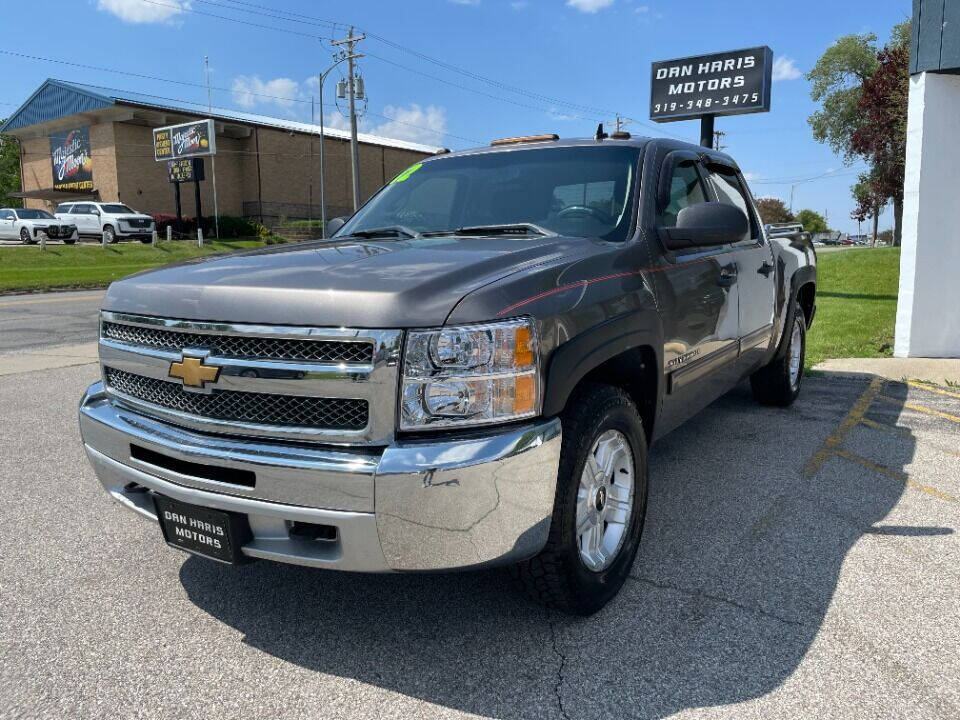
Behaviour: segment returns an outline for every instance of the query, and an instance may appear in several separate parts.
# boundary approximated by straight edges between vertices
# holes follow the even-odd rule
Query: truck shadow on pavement
[[[846,554],[865,532],[922,536],[950,531],[941,528],[875,527],[899,501],[905,484],[895,478],[913,458],[916,443],[910,431],[889,432],[882,444],[884,474],[846,456],[878,392],[865,381],[809,379],[800,400],[790,410],[759,408],[742,385],[656,445],[651,455],[651,491],[644,539],[631,577],[620,596],[593,618],[571,618],[539,607],[515,593],[504,571],[427,575],[359,575],[321,571],[261,562],[233,569],[193,557],[184,562],[179,575],[191,601],[213,617],[243,633],[245,643],[302,668],[351,679],[454,710],[499,718],[663,717],[684,709],[730,704],[758,698],[776,689],[797,669],[822,626]],[[906,398],[906,386],[891,383],[882,388],[888,415]]]

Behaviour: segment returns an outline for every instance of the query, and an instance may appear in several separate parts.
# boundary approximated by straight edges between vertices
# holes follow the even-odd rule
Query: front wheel
[[[106,243],[113,244],[117,243],[118,241],[113,227],[109,225],[103,227],[103,236]]]
[[[28,245],[30,244],[34,244],[38,241],[31,237],[30,233],[27,228],[21,228],[20,235],[21,242]]]
[[[786,407],[792,404],[799,394],[804,372],[806,333],[806,325],[804,312],[798,302],[794,301],[789,316],[789,322],[779,349],[773,360],[766,366],[755,372],[751,377],[751,387],[755,399],[762,404]]]
[[[554,508],[547,543],[539,555],[515,567],[514,575],[528,594],[540,602],[570,613],[588,615],[595,613],[617,594],[627,578],[638,548],[644,521],[647,495],[647,448],[643,426],[635,405],[622,389],[604,385],[587,385],[570,398],[562,419],[563,437]]]

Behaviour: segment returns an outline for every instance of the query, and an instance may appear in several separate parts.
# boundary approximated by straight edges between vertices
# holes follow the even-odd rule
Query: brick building
[[[207,117],[215,119],[217,198],[220,215],[248,216],[270,224],[281,218],[320,218],[320,129],[318,125],[218,109],[213,112],[161,104],[134,95],[123,97],[56,80],[47,80],[0,128],[0,132],[20,140],[23,190],[19,195],[29,207],[52,209],[60,202],[80,198],[124,202],[140,212],[174,214],[174,194],[164,162],[154,161],[151,129]],[[359,133],[360,192],[365,199],[396,174],[438,148]],[[328,218],[353,212],[349,132],[324,127],[325,198]],[[204,215],[214,213],[211,159],[206,157],[206,181],[201,183],[201,202]],[[195,216],[193,186],[184,184],[181,191],[183,216]]]

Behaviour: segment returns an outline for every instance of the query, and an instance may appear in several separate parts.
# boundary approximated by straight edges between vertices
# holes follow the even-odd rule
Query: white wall
[[[894,354],[899,357],[960,357],[960,76],[928,73],[911,77],[908,117],[903,226],[899,296],[897,312]]]

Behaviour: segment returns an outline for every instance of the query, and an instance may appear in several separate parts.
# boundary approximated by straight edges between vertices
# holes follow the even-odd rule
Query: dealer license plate
[[[246,559],[239,548],[249,536],[249,529],[245,516],[214,510],[185,503],[160,495],[154,494],[154,501],[164,538],[170,546],[226,563],[243,563]]]

